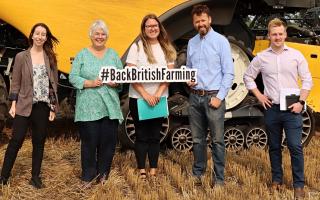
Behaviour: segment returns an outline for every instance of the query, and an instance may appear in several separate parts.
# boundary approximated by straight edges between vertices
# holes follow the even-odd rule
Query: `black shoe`
[[[196,176],[192,178],[194,179],[193,180],[194,186],[202,186],[202,181],[200,176]]]
[[[0,185],[7,185],[8,181],[8,178],[3,178],[5,177],[0,176]]]
[[[44,186],[40,177],[36,176],[38,177],[32,177],[30,181],[29,180],[29,184],[33,186],[38,189],[44,188]]]

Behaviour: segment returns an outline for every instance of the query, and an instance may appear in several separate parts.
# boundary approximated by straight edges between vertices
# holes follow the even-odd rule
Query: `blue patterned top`
[[[98,58],[93,55],[86,47],[77,54],[74,60],[72,65],[72,69],[69,75],[69,80],[72,85],[77,88],[76,102],[75,115],[75,122],[80,121],[95,121],[107,116],[111,119],[118,119],[120,123],[123,121],[122,110],[121,112],[119,97],[117,88],[113,88],[106,85],[94,88],[84,88],[84,80],[95,80],[98,76],[101,66],[112,66],[121,69],[123,68],[121,61],[118,55],[113,49],[109,48],[104,54],[103,58]]]

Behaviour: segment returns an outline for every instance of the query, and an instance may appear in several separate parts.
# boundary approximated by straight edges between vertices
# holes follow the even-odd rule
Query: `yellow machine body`
[[[39,0],[0,0],[0,6],[1,10],[0,14],[0,18],[16,28],[28,37],[32,26],[38,22],[42,22],[48,25],[53,34],[59,39],[60,43],[57,47],[59,70],[66,73],[70,71],[71,67],[70,58],[74,57],[77,52],[82,48],[89,46],[91,43],[88,35],[90,26],[94,20],[101,19],[107,23],[110,35],[107,42],[107,46],[113,48],[122,56],[130,45],[138,35],[140,31],[140,24],[142,19],[146,14],[153,13],[159,16],[169,10],[186,0],[172,0],[168,1],[158,0],[154,0],[150,1],[146,0],[45,0],[47,1]]]

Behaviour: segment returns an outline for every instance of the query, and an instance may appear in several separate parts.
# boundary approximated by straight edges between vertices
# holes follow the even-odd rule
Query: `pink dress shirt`
[[[312,78],[308,66],[308,64],[302,53],[296,50],[285,45],[284,49],[281,53],[277,53],[273,51],[271,47],[257,54],[257,55],[251,62],[244,75],[243,79],[246,86],[248,90],[257,88],[255,81],[257,75],[261,72],[263,80],[264,88],[264,95],[268,96],[272,101],[275,105],[280,103],[280,90],[286,88],[294,88],[299,89],[298,78],[300,78],[302,83],[301,89],[311,90],[312,86]]]

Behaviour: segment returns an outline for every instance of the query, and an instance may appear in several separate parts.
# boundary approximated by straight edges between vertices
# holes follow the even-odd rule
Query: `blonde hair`
[[[278,18],[276,18],[272,19],[270,22],[269,20],[268,27],[268,32],[270,32],[270,30],[272,27],[276,27],[283,26],[285,29],[285,31],[287,27],[285,22]]]
[[[141,23],[141,29],[140,38],[142,42],[144,50],[145,54],[146,52],[147,58],[149,63],[152,64],[156,63],[156,60],[153,54],[151,46],[149,42],[148,41],[148,37],[145,32],[145,25],[147,20],[149,19],[153,19],[157,21],[159,28],[160,32],[158,38],[157,38],[164,53],[166,61],[169,62],[174,62],[176,59],[176,51],[175,49],[169,40],[168,34],[163,26],[160,22],[158,18],[155,14],[147,14],[143,19]]]

